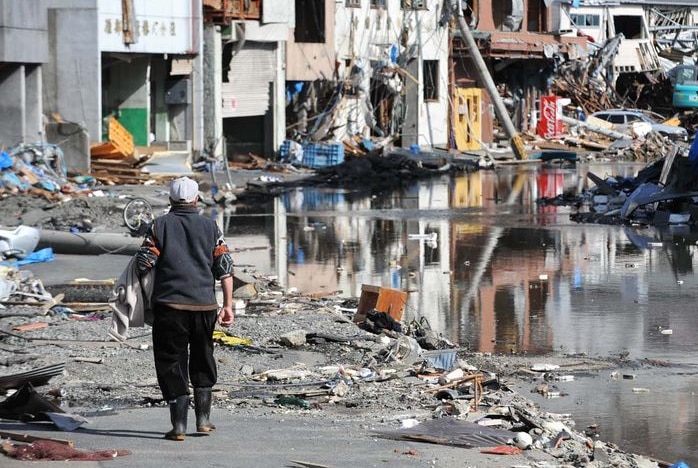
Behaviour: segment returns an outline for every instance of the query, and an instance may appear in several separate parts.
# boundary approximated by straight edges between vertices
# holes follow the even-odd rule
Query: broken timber
[[[34,436],[27,434],[22,434],[4,431],[0,431],[0,438],[8,439],[13,440],[20,442],[33,442],[43,440],[49,441],[65,445],[69,447],[74,447],[74,441],[71,440],[52,438]]]

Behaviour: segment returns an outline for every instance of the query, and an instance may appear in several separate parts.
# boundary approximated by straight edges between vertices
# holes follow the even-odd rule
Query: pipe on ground
[[[118,233],[73,233],[65,231],[60,231],[42,230],[37,249],[51,247],[56,254],[77,254],[92,255],[111,254],[134,255],[142,243],[142,238],[131,237],[130,235]]]

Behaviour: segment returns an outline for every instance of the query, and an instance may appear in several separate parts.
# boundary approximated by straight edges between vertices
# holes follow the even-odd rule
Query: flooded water
[[[546,400],[525,387],[517,389],[548,411],[572,414],[580,430],[597,423],[602,440],[613,441],[623,448],[670,462],[683,461],[698,467],[698,326],[698,286],[695,278],[697,233],[682,225],[662,230],[575,223],[568,218],[573,208],[537,205],[536,200],[569,191],[576,193],[592,184],[586,177],[588,170],[599,176],[633,176],[639,167],[627,164],[595,165],[564,169],[528,166],[430,180],[396,192],[378,195],[304,187],[280,197],[262,208],[240,211],[224,219],[227,235],[236,238],[234,247],[250,249],[236,255],[237,264],[250,265],[265,274],[277,275],[281,283],[306,293],[329,293],[358,297],[364,284],[409,291],[404,321],[426,318],[429,324],[462,347],[481,352],[538,354],[544,363],[546,353],[582,353],[601,357],[627,355],[644,365],[620,371],[635,378],[613,378],[608,370],[557,384],[566,397]]]

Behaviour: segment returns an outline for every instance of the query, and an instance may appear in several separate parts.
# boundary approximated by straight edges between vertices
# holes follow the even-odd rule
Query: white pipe
[[[41,235],[39,240],[38,249],[49,247],[53,249],[54,253],[61,254],[95,255],[106,254],[111,254],[134,255],[142,243],[143,238],[132,237],[126,234],[112,233],[73,233],[65,231],[61,231],[41,230]]]

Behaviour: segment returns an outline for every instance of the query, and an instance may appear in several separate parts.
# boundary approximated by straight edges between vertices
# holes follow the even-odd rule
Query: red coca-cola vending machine
[[[563,130],[562,121],[562,103],[560,97],[551,95],[551,96],[541,96],[540,113],[540,118],[537,127],[537,131],[538,135],[546,139],[550,139],[555,138],[562,134]]]

